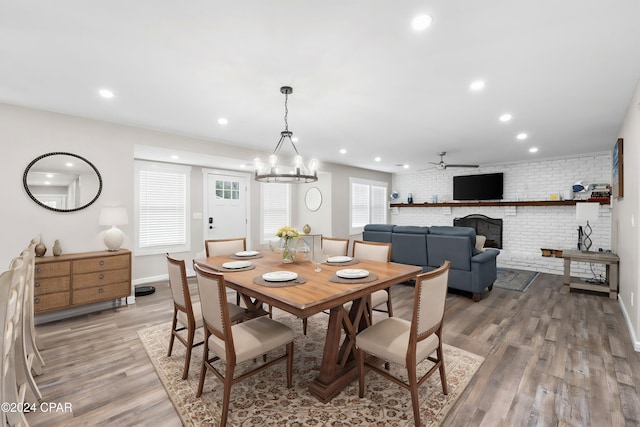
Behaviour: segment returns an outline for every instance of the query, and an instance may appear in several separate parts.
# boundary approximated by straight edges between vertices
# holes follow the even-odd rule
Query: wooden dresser
[[[71,254],[66,254],[59,256],[36,257],[35,262],[34,297],[34,305],[35,313],[39,313],[121,298],[131,295],[131,252],[123,249],[114,252],[102,251]]]

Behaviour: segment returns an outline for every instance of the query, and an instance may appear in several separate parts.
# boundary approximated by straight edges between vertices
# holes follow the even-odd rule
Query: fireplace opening
[[[460,218],[455,218],[453,222],[453,226],[461,226],[474,228],[476,232],[476,235],[482,235],[486,237],[485,247],[488,247],[502,249],[503,220],[491,218],[480,214],[473,214]]]

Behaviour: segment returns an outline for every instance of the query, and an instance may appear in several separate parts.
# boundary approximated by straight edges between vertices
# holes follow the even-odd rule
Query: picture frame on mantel
[[[624,194],[624,183],[623,179],[624,175],[623,170],[623,139],[619,138],[614,146],[612,158],[612,181],[613,197],[617,199],[619,198],[623,198]]]

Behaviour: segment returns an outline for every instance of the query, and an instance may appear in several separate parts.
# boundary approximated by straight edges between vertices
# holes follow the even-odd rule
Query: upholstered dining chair
[[[356,259],[384,262],[390,262],[391,252],[391,243],[372,242],[356,240],[353,242],[352,257]],[[390,287],[383,290],[376,291],[371,294],[369,310],[370,316],[373,309],[380,311],[385,311],[375,307],[377,307],[386,303],[386,311],[389,316],[393,316]]]
[[[338,238],[334,238],[322,236],[321,238],[322,252],[329,256],[346,256],[348,252],[349,239]]]
[[[356,355],[359,377],[359,396],[363,398],[365,389],[365,366],[410,391],[413,409],[415,426],[420,426],[420,411],[418,397],[418,387],[437,370],[439,370],[443,392],[446,396],[448,392],[443,354],[442,330],[450,262],[446,260],[443,265],[435,270],[418,275],[416,279],[413,314],[410,322],[400,318],[389,317],[365,329],[356,336]],[[407,368],[408,383],[380,368],[379,364],[369,362],[365,359],[368,354],[386,361],[399,364]],[[417,365],[426,358],[435,364],[418,380],[417,376]]]
[[[44,360],[39,351],[37,343],[37,337],[35,329],[34,306],[35,274],[35,248],[37,241],[33,238],[28,247],[23,251],[23,255],[26,265],[25,289],[24,300],[24,314],[23,331],[25,346],[25,354],[31,361],[31,369],[34,375],[39,375],[43,372]]]
[[[166,254],[168,269],[170,286],[174,304],[174,312],[172,321],[171,334],[167,356],[171,356],[175,337],[186,347],[185,362],[183,372],[182,379],[186,379],[188,375],[192,348],[199,345],[203,344],[203,342],[194,343],[196,329],[201,328],[203,324],[200,302],[192,303],[186,273],[186,269],[184,260],[175,259]],[[242,320],[245,314],[245,310],[237,305],[229,304],[230,320],[234,322]],[[186,330],[186,338],[179,333]]]
[[[205,249],[207,257],[230,255],[246,250],[246,238],[234,238],[230,239],[213,239],[205,240]],[[240,305],[240,293],[236,293],[236,305]]]
[[[223,382],[223,396],[220,426],[226,425],[230,401],[230,393],[232,385],[277,363],[286,360],[286,369],[287,387],[292,388],[294,331],[287,326],[266,316],[256,318],[240,323],[232,325],[228,304],[223,303],[226,299],[224,276],[217,273],[205,271],[194,265],[202,307],[202,312],[204,321],[205,341],[197,397],[202,395],[207,370],[212,370],[216,377]],[[253,369],[235,378],[234,373],[236,365],[261,355],[265,356],[265,362]],[[286,353],[267,362],[266,353],[286,345]],[[212,364],[219,359],[225,364],[225,373],[218,371]],[[213,351],[213,357],[209,357],[209,351]]]

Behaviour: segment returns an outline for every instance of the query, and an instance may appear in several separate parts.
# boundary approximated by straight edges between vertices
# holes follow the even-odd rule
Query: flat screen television
[[[503,173],[492,173],[490,174],[485,174],[458,176],[453,176],[453,200],[499,200],[503,198]]]

